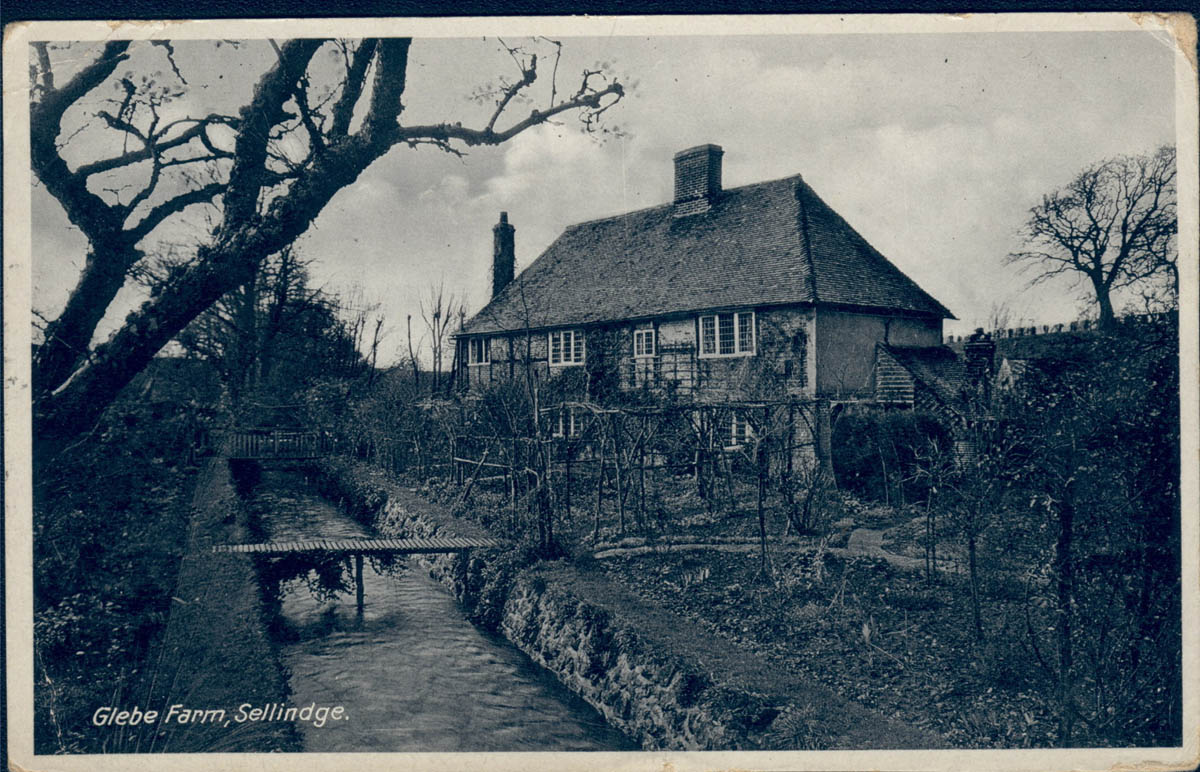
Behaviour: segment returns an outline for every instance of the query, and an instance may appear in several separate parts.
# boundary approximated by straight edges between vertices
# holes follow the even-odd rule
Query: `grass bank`
[[[289,692],[276,647],[267,633],[268,620],[256,571],[248,555],[211,553],[212,545],[244,542],[252,527],[234,489],[227,461],[214,457],[202,470],[195,491],[186,553],[182,561],[172,609],[159,659],[157,678],[150,705],[181,704],[188,708],[223,709],[231,716],[242,703],[257,705],[285,700]],[[149,750],[172,752],[264,752],[301,750],[299,735],[289,722],[223,723],[165,724],[153,739]]]

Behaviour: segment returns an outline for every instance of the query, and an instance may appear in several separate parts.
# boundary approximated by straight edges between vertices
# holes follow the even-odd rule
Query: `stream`
[[[450,593],[411,558],[381,572],[367,559],[364,570],[365,611],[358,616],[352,590],[326,602],[316,599],[302,579],[285,582],[281,602],[281,656],[289,674],[290,706],[344,706],[345,719],[318,726],[312,721],[296,721],[305,752],[452,752],[636,750],[634,742],[607,725],[597,711],[569,691],[506,640],[470,624]],[[320,538],[371,538],[374,534],[314,491],[300,472],[265,470],[246,504],[259,515],[260,524],[270,542]]]

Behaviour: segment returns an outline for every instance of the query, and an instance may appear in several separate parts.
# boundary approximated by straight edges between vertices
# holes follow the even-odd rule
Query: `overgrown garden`
[[[386,375],[351,400],[330,400],[327,385],[310,392],[309,419],[344,435],[349,453],[419,487],[423,494],[523,544],[524,561],[567,559],[610,576],[726,635],[731,643],[787,660],[850,696],[936,728],[959,746],[1163,745],[1178,742],[1180,726],[1178,373],[1174,327],[1153,322],[1077,338],[1068,357],[1034,361],[1013,388],[993,394],[987,410],[963,426],[932,414],[849,405],[831,421],[833,456],[826,464],[815,457],[819,404],[799,401],[679,405],[639,391],[615,401],[568,399],[577,393],[554,382],[497,384],[477,399],[415,391],[409,379]]]

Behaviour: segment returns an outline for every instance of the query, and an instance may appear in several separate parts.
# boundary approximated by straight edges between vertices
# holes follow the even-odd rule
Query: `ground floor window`
[[[745,417],[734,413],[731,418],[729,441],[729,448],[736,448],[745,446],[754,440],[755,435],[753,427]]]
[[[468,340],[468,360],[469,364],[486,364],[490,362],[489,338],[473,338]]]
[[[577,438],[582,432],[582,416],[577,414],[573,408],[567,407],[563,407],[557,413],[557,421],[554,428],[553,436],[565,438]]]

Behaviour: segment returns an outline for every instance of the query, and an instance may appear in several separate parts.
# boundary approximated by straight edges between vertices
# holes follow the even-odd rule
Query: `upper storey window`
[[[582,365],[585,360],[585,343],[582,331],[576,330],[568,330],[549,333],[549,364],[553,366]]]
[[[655,330],[651,328],[635,330],[633,334],[634,350],[634,356],[638,358],[645,357],[653,357],[655,354]]]
[[[755,354],[755,316],[753,311],[705,315],[699,318],[699,351],[701,357],[746,356]]]

